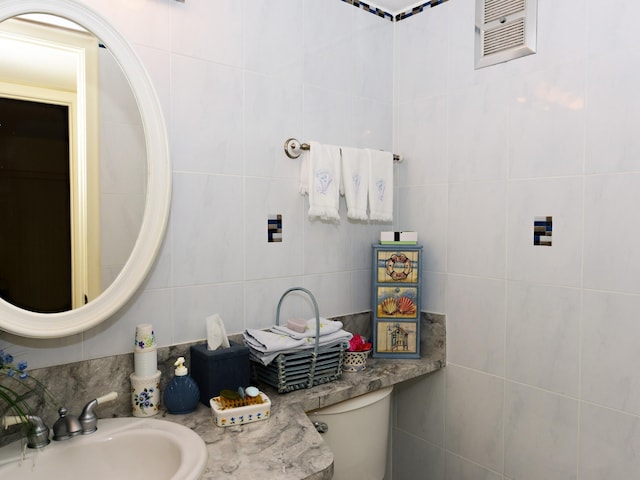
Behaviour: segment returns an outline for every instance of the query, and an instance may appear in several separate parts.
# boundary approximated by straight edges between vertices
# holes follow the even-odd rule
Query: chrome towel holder
[[[284,146],[284,150],[286,154],[289,158],[296,159],[302,154],[302,151],[306,151],[310,150],[310,144],[306,143],[302,143],[294,138],[290,138],[285,141]],[[402,163],[403,159],[399,154],[393,154],[393,158],[394,162]]]

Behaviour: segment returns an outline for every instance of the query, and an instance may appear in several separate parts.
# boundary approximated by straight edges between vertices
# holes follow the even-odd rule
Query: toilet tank
[[[323,438],[334,454],[334,473],[333,480],[382,480],[385,476],[391,406],[391,393],[394,387],[390,386],[373,392],[350,399],[340,403],[309,412],[308,416],[313,422],[325,422],[328,426],[328,431],[322,434]]]

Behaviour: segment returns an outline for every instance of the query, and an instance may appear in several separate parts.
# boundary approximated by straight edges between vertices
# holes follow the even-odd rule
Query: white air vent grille
[[[536,30],[537,0],[476,0],[476,57],[475,67],[479,68],[503,62],[534,53],[536,49]]]
[[[499,20],[502,18],[525,10],[525,0],[485,0],[484,5],[484,24],[489,23],[495,20]]]
[[[489,30],[485,31],[484,38],[484,55],[490,55],[495,53],[524,45],[525,37],[525,20],[521,18],[512,23]]]

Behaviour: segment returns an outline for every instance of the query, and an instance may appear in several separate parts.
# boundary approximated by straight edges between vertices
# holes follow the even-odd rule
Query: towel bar
[[[303,150],[310,150],[310,145],[307,143],[302,143],[294,138],[290,138],[285,141],[284,146],[284,150],[286,154],[290,158],[295,159],[299,157]],[[393,154],[393,161],[401,163],[403,159],[399,154]]]

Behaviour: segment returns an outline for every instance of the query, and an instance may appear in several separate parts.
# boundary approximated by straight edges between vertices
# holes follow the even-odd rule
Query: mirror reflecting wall
[[[100,40],[73,22],[49,15],[24,15],[0,23],[0,202],[4,207],[0,215],[0,297],[21,309],[43,313],[61,312],[84,305],[97,297],[113,282],[127,262],[138,236],[144,213],[147,176],[147,160],[144,131],[138,106],[127,79],[118,63]]]

